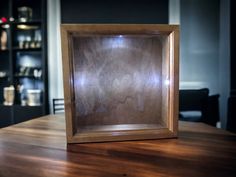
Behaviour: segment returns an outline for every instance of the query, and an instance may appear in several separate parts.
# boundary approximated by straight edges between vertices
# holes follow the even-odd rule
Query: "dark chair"
[[[62,98],[54,98],[53,101],[53,114],[64,113],[65,108],[64,105],[64,99]]]
[[[199,122],[203,122],[208,124],[211,125],[216,126],[216,124],[219,120],[219,95],[217,95],[209,96],[209,90],[208,88],[205,88],[201,89],[181,90],[179,92],[179,102],[180,120],[187,121]]]

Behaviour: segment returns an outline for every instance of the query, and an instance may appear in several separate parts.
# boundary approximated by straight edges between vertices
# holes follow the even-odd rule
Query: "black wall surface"
[[[231,0],[231,4],[230,15],[231,26],[230,30],[231,30],[231,50],[230,48],[231,54],[231,89],[230,97],[228,101],[228,116],[227,129],[236,133],[236,93],[236,43],[235,45],[236,35],[235,33],[236,29],[236,13],[235,9],[236,5],[235,1]]]
[[[168,24],[168,0],[61,0],[61,22],[64,23],[149,23]]]
[[[231,1],[231,7],[230,11],[231,15],[230,16],[231,20],[230,18],[231,24],[231,95],[232,95],[236,96],[236,43],[235,45],[236,36],[235,31],[236,33],[236,26],[235,28],[236,24],[236,10],[235,12],[236,2],[232,0]]]

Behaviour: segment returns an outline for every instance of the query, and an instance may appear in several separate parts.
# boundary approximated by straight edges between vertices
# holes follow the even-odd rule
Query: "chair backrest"
[[[53,114],[64,113],[65,108],[64,105],[64,99],[62,98],[54,98],[53,101]]]

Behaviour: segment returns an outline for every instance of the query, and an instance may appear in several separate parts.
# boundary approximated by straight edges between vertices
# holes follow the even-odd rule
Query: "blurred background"
[[[45,114],[54,113],[54,108],[53,99],[61,98],[63,103],[63,90],[62,67],[60,29],[60,24],[73,23],[106,23],[147,24],[176,24],[180,26],[180,119],[187,121],[201,121],[217,127],[230,130],[235,132],[235,113],[234,108],[236,92],[235,45],[233,42],[235,38],[234,30],[235,12],[232,10],[236,2],[228,0],[113,0],[82,0],[78,1],[74,0],[9,0],[11,1],[0,2],[0,13],[1,23],[0,33],[1,37],[0,64],[0,127],[2,127],[34,118]],[[14,101],[11,95],[14,91]]]

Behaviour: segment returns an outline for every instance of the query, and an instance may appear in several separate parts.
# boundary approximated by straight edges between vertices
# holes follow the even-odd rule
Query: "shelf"
[[[14,24],[18,25],[19,24],[32,25],[38,25],[36,24],[41,25],[42,21],[40,20],[34,20],[25,22],[17,21],[17,20],[12,22],[8,22],[8,24]]]
[[[13,50],[18,52],[19,50],[19,52],[22,51],[41,51],[42,50],[41,46],[40,48],[25,48],[13,47]]]
[[[14,77],[19,78],[30,78],[40,80],[43,78],[36,77],[33,75],[14,75]]]
[[[4,77],[0,77],[0,79],[6,79],[10,76],[2,76]]]
[[[27,105],[14,104],[13,106],[18,107],[42,107],[42,105],[31,106]]]
[[[1,102],[0,107],[13,107],[13,105],[5,105],[2,103]]]
[[[47,59],[47,38],[46,34],[47,28],[47,15],[46,11],[47,7],[47,0],[41,0],[35,1],[29,0],[11,0],[3,5],[5,6],[0,8],[1,14],[7,18],[7,22],[0,23],[0,31],[6,31],[7,35],[7,39],[6,50],[0,50],[0,114],[7,115],[9,120],[13,120],[8,124],[12,124],[28,120],[48,113],[48,100]],[[9,86],[14,85],[15,91],[20,88],[21,85],[23,89],[37,88],[44,91],[40,94],[41,105],[37,106],[21,106],[18,100],[19,95],[15,95],[15,104],[11,106],[4,105],[4,88]],[[20,13],[18,9],[25,6],[32,9],[32,13],[28,14]],[[25,99],[30,99],[28,94],[24,95]],[[22,19],[28,19],[25,23]],[[41,77],[34,77],[39,76]]]
[[[33,106],[25,105],[24,106],[19,104],[8,105],[4,105],[2,102],[0,105],[0,107],[25,107],[23,108],[28,107],[42,107],[42,105]]]
[[[10,27],[10,23],[6,22],[7,23],[2,23],[1,22],[0,27],[4,29],[8,29]]]
[[[9,52],[9,51],[8,47],[7,49],[3,50],[0,49],[0,53],[4,53]]]
[[[28,25],[41,25],[42,23],[42,21],[40,20],[34,20],[25,22],[21,22],[16,20],[17,21],[10,21],[2,23],[0,23],[0,26],[3,28],[2,26],[7,25],[23,25],[21,24]]]

